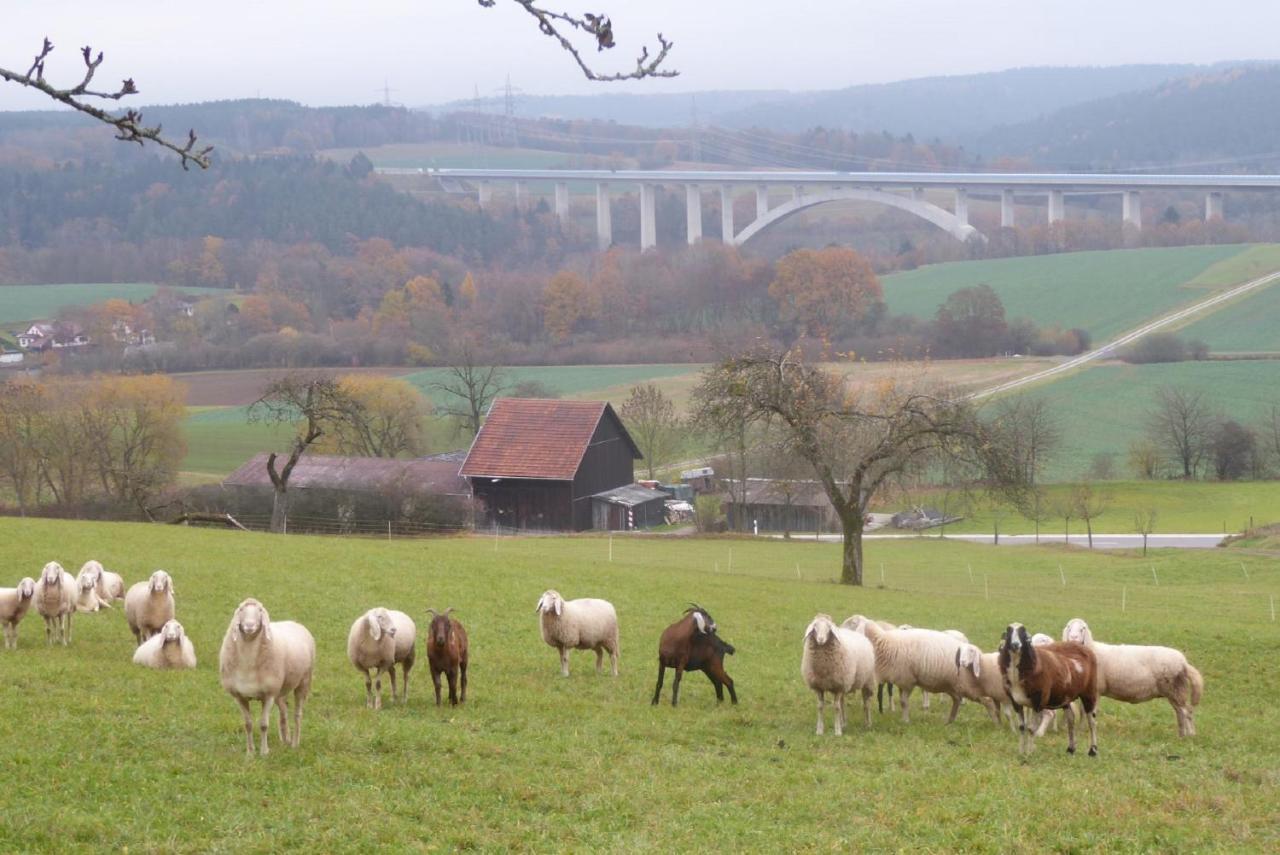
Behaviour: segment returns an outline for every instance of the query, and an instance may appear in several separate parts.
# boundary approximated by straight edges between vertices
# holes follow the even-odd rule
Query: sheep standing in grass
[[[862,694],[865,726],[871,727],[870,700],[877,682],[874,648],[867,637],[850,629],[836,626],[829,615],[818,614],[805,631],[801,667],[801,672],[807,684],[817,695],[817,735],[824,733],[825,692],[830,692],[834,696],[836,708],[834,726],[836,735],[841,736],[847,723],[846,706],[846,694],[859,690]]]
[[[899,689],[903,722],[909,722],[909,701],[911,692],[918,687],[930,692],[945,694],[952,698],[952,706],[947,722],[953,723],[962,700],[956,686],[958,674],[955,662],[960,643],[956,638],[943,632],[917,628],[884,630],[876,623],[854,615],[852,628],[867,636],[875,650],[877,676],[879,681],[891,683]]]
[[[246,599],[236,609],[222,644],[219,660],[220,679],[223,687],[238,703],[242,711],[248,756],[254,753],[253,723],[250,702],[256,699],[262,703],[260,726],[260,750],[263,757],[269,753],[267,731],[272,704],[279,704],[279,734],[282,742],[295,748],[300,744],[303,707],[309,694],[315,662],[315,640],[303,625],[291,621],[271,622],[265,607],[255,599]],[[293,726],[291,735],[287,719],[288,709],[287,699],[293,693]]]
[[[882,620],[876,620],[859,615],[853,615],[841,623],[842,628],[849,629],[864,635],[866,635],[861,626],[861,621],[868,621],[876,623],[882,630],[892,630],[897,629],[898,625]],[[893,685],[879,680],[877,688],[877,706],[880,713],[884,713],[884,700],[887,693],[890,711],[894,711],[896,707],[894,699]],[[927,699],[927,693],[922,693],[923,697]]]
[[[348,656],[355,669],[363,674],[366,687],[366,708],[380,709],[382,705],[381,681],[383,672],[392,671],[395,663],[397,629],[387,609],[379,607],[369,610],[353,623],[348,636]]]
[[[3,627],[5,645],[5,649],[17,649],[17,627],[29,609],[36,592],[36,581],[28,576],[21,580],[16,588],[0,588],[0,623]]]
[[[166,622],[175,618],[174,588],[171,577],[163,570],[156,570],[146,582],[139,582],[130,587],[126,595],[124,608],[127,621],[136,641],[139,645],[160,631]]]
[[[52,645],[59,640],[65,647],[71,639],[71,621],[76,609],[77,590],[75,579],[56,562],[50,562],[43,568],[37,590],[35,600],[37,610],[45,620],[47,644]]]
[[[183,627],[177,620],[170,620],[164,624],[160,632],[154,635],[136,649],[133,658],[133,663],[156,669],[194,669],[197,664],[196,656],[193,644],[186,635]]]
[[[1098,694],[1130,704],[1136,704],[1162,697],[1174,708],[1180,737],[1195,736],[1194,713],[1203,693],[1203,679],[1199,671],[1189,663],[1182,652],[1169,647],[1145,645],[1111,644],[1096,641],[1085,620],[1076,618],[1068,622],[1063,632],[1063,640],[1082,644],[1094,652],[1098,665]]]
[[[397,685],[395,664],[401,666],[402,676],[401,703],[407,703],[409,675],[416,661],[416,624],[406,613],[396,610],[387,610],[395,629],[395,661],[389,672],[392,690],[392,700],[396,699]]]
[[[100,599],[98,592],[102,567],[95,561],[90,561],[83,565],[75,580],[77,590],[76,611],[82,613],[92,613],[109,606]]]
[[[613,605],[606,600],[586,598],[565,601],[559,593],[549,589],[540,598],[535,610],[540,616],[541,635],[544,641],[559,651],[562,677],[569,677],[569,651],[574,649],[594,650],[597,656],[596,671],[601,672],[604,652],[609,652],[613,677],[618,675],[619,644],[617,615]]]

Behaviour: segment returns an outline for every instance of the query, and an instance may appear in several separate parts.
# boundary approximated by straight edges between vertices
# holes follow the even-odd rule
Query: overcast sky
[[[535,21],[509,0],[485,10],[474,0],[295,0],[195,2],[168,0],[18,0],[6,3],[0,37],[0,67],[24,71],[45,35],[58,47],[47,65],[47,76],[58,86],[79,76],[78,46],[88,43],[107,52],[99,78],[112,86],[132,75],[143,94],[133,103],[168,103],[257,96],[294,99],[313,106],[381,101],[384,80],[389,81],[392,101],[414,106],[496,93],[508,75],[519,90],[539,94],[777,88],[802,90],[1033,65],[1097,65],[1279,58],[1280,4],[1271,0],[890,0],[595,0],[591,5],[612,15],[620,44],[612,53],[591,56],[604,68],[627,68],[641,42],[660,30],[677,43],[670,64],[682,72],[678,79],[622,84],[590,84],[553,41],[537,33]],[[50,100],[0,84],[0,109],[46,108]]]

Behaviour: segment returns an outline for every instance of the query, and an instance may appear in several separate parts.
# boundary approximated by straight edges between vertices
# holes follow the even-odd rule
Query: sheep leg
[[[254,757],[254,742],[252,713],[249,701],[243,697],[236,696],[236,700],[242,710],[243,722],[246,738],[246,756],[250,757]]]
[[[598,645],[595,649],[596,657],[596,672],[598,676],[601,673],[603,665],[604,647]]]
[[[817,697],[817,718],[816,735],[820,736],[824,734],[825,694],[822,690],[815,690]]]
[[[909,723],[909,699],[914,687],[912,686],[899,687],[899,705],[901,709],[901,716],[903,723]]]
[[[835,710],[834,723],[835,735],[838,737],[843,735],[845,723],[845,712],[844,708],[845,696],[845,692],[833,692],[835,700]]]
[[[928,692],[922,691],[921,695],[922,699],[921,704],[921,709],[924,711],[930,711],[930,696]]]
[[[260,743],[260,754],[265,757],[269,754],[268,739],[268,735],[271,709],[276,699],[268,695],[263,698],[261,718],[259,723]]]
[[[869,687],[862,688],[862,694],[864,714],[864,726],[870,728],[872,723],[871,716],[871,702],[872,692]]]
[[[71,640],[72,626],[72,613],[69,612],[63,615],[63,619],[64,623],[62,639],[63,646],[67,646]]]
[[[998,725],[1001,724],[1000,713],[994,701],[990,698],[982,698],[982,702],[988,713],[991,717],[994,723]]]
[[[388,671],[391,687],[392,702],[394,703],[398,700],[397,689],[396,668],[394,662]]]
[[[673,687],[672,706],[675,707],[678,703],[678,697],[679,689],[684,670],[684,664],[678,664],[675,666],[675,674],[673,682]]]
[[[292,747],[297,748],[300,744],[302,725],[303,709],[309,690],[309,677],[308,681],[298,688],[294,693],[293,716]]]
[[[45,617],[46,637],[48,647],[54,645],[53,636],[53,619],[49,617]]]
[[[1074,707],[1069,703],[1064,707],[1068,737],[1068,741],[1067,754],[1074,754],[1076,749],[1075,728],[1075,721],[1076,717]],[[1042,716],[1042,727],[1044,720]]]
[[[1194,734],[1194,728],[1190,720],[1189,707],[1182,704],[1174,696],[1167,699],[1175,712],[1179,736],[1186,737]]]
[[[373,709],[373,701],[372,678],[369,669],[362,669],[363,671],[366,688],[366,709]]]
[[[666,667],[660,660],[658,670],[657,680],[652,700],[650,705],[657,705],[660,699],[660,695],[663,685]]]
[[[467,691],[467,676],[468,662],[464,659],[459,664],[461,690],[460,693],[460,703],[465,703]],[[405,697],[407,703],[407,671],[405,677]]]
[[[382,707],[382,678],[383,668],[376,668],[374,678],[374,697],[373,708],[379,711]]]
[[[561,666],[561,674],[564,678],[569,676],[569,653],[568,649],[560,646],[559,651]]]
[[[732,703],[736,704],[737,700],[732,679],[725,672],[722,660],[714,659],[707,664],[705,671],[717,687],[717,700],[723,702],[722,686],[727,687],[730,693]]]
[[[1047,731],[1050,724],[1054,725],[1056,731],[1056,714],[1054,710],[1048,709],[1040,711],[1038,722],[1034,730],[1034,736],[1037,738],[1043,737]]]
[[[448,670],[447,674],[449,689],[449,698],[451,706],[456,706],[458,702],[457,693],[458,669],[455,667]]]
[[[610,656],[612,676],[616,678],[618,674],[619,651],[616,639],[608,648]]]
[[[287,746],[291,744],[289,732],[288,719],[288,711],[287,696],[282,694],[278,699],[276,704],[278,712],[278,732],[281,744]]]
[[[431,669],[431,674],[435,692],[435,697],[437,706],[440,706],[442,702],[441,693],[441,688],[440,671],[433,666]]]
[[[961,696],[956,695],[952,697],[952,706],[947,721],[948,725],[954,722],[962,702]]]
[[[1097,745],[1096,722],[1096,697],[1092,700],[1082,697],[1081,702],[1082,709],[1084,714],[1087,718],[1090,734],[1090,748],[1088,754],[1092,757],[1096,757],[1098,753]]]

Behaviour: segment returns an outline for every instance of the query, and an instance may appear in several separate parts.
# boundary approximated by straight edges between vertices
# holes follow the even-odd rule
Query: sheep
[[[845,626],[860,632],[869,638],[875,650],[878,681],[891,683],[899,689],[903,723],[909,722],[909,699],[911,691],[918,687],[930,692],[946,694],[952,698],[952,707],[947,722],[954,722],[962,699],[955,688],[958,677],[954,659],[961,643],[955,638],[943,632],[917,628],[885,630],[879,624],[856,615],[845,622]]]
[[[696,604],[690,604],[683,617],[665,629],[659,640],[658,658],[659,664],[657,681],[652,700],[653,706],[659,702],[666,668],[674,668],[675,674],[672,689],[672,707],[677,705],[681,680],[685,671],[702,671],[714,685],[718,703],[723,702],[723,690],[727,686],[733,705],[738,703],[734,681],[724,670],[723,659],[726,654],[732,655],[736,649],[718,636],[716,623],[708,612]]]
[[[310,691],[316,651],[313,635],[303,625],[290,621],[271,622],[267,610],[259,601],[251,598],[243,601],[234,612],[220,650],[219,665],[221,686],[236,700],[242,711],[248,757],[254,754],[253,724],[250,703],[253,699],[261,701],[260,750],[262,757],[269,753],[267,731],[272,704],[279,704],[279,734],[282,742],[296,749],[300,745],[303,708]],[[293,692],[293,726],[291,734],[287,720],[287,696]]]
[[[36,588],[35,580],[29,577],[24,577],[15,588],[0,588],[0,625],[3,625],[5,649],[17,649],[17,627],[29,609],[35,596]]]
[[[91,560],[84,566],[96,565],[98,571],[97,575],[98,579],[97,594],[103,608],[112,609],[112,601],[123,600],[125,596],[125,587],[122,577],[118,574],[103,568],[99,562]]]
[[[1130,704],[1136,704],[1162,697],[1169,701],[1175,713],[1179,735],[1183,737],[1195,736],[1194,713],[1203,693],[1203,679],[1199,671],[1189,663],[1182,652],[1170,647],[1105,643],[1094,640],[1090,629],[1084,620],[1076,618],[1068,622],[1063,632],[1063,640],[1080,643],[1092,650],[1098,660],[1098,690],[1100,695]]]
[[[433,609],[427,610],[432,616],[426,639],[427,653],[437,706],[442,705],[441,673],[445,675],[448,683],[450,704],[456,706],[460,701],[466,703],[467,671],[469,660],[469,644],[465,627],[455,618],[451,617],[452,605],[439,614]],[[461,690],[459,699],[459,682]]]
[[[37,610],[45,620],[47,644],[52,645],[59,639],[63,646],[67,646],[71,638],[71,621],[75,611],[77,595],[75,579],[56,562],[48,562],[42,571],[35,602]]]
[[[1034,739],[1039,733],[1027,726],[1025,708],[1029,706],[1036,712],[1051,709],[1065,709],[1068,735],[1068,754],[1075,754],[1075,713],[1070,704],[1078,699],[1088,722],[1090,734],[1089,756],[1097,757],[1096,709],[1098,694],[1098,673],[1097,660],[1092,650],[1084,645],[1069,641],[1055,642],[1041,646],[1033,645],[1025,627],[1018,622],[1007,626],[1001,642],[998,661],[1009,695],[1019,719],[1019,753],[1028,754],[1034,747]]]
[[[146,582],[139,582],[130,587],[126,595],[124,608],[127,621],[138,646],[160,631],[164,624],[175,617],[174,588],[171,577],[163,570],[156,570]]]
[[[562,677],[569,677],[569,651],[573,649],[594,650],[597,656],[596,671],[601,672],[604,652],[609,652],[613,676],[617,678],[619,653],[617,616],[613,605],[605,600],[588,598],[565,601],[556,590],[547,590],[540,598],[535,610],[540,616],[541,635],[545,643],[559,650]]]
[[[846,706],[846,693],[860,690],[862,695],[865,727],[871,727],[870,698],[877,683],[874,648],[867,637],[850,629],[836,626],[829,615],[817,614],[805,631],[801,667],[801,673],[806,683],[817,695],[817,736],[824,733],[825,692],[831,692],[835,699],[836,711],[834,724],[836,736],[841,736],[847,723]]]
[[[105,606],[110,607],[98,596],[98,591],[102,569],[100,564],[95,561],[89,561],[83,565],[75,580],[77,590],[76,611],[82,613],[96,612]]]
[[[354,667],[363,675],[366,688],[366,708],[381,709],[382,703],[381,677],[383,672],[394,669],[396,646],[396,627],[387,609],[379,607],[371,609],[359,617],[353,624],[349,632],[347,650],[349,659]]]
[[[875,623],[883,630],[893,630],[901,627],[888,621],[870,619],[859,615],[854,615],[842,622],[841,627],[866,635],[861,628],[860,621],[867,620]],[[896,707],[893,692],[893,687],[891,683],[880,682],[877,687],[877,706],[880,713],[884,712],[884,700],[886,693],[889,700],[890,711],[894,711]],[[922,692],[923,697],[927,702],[927,693]],[[906,624],[900,628],[909,628]]]
[[[157,669],[177,670],[182,669],[195,669],[197,662],[194,647],[181,624],[174,619],[165,623],[160,632],[154,635],[136,649],[133,658],[134,664]]]
[[[391,682],[393,702],[396,698],[397,690],[395,665],[400,665],[402,673],[402,691],[400,699],[401,703],[407,703],[409,673],[416,662],[416,624],[406,613],[396,610],[387,610],[395,627],[395,662],[389,671]]]

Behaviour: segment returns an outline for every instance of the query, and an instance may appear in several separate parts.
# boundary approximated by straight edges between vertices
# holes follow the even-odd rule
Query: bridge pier
[[[721,184],[720,189],[721,215],[721,238],[723,243],[727,245],[733,244],[734,234],[734,219],[733,194],[731,185]]]
[[[1015,225],[1015,198],[1013,189],[1006,188],[1001,190],[1001,228],[1013,228]]]
[[[478,205],[483,210],[489,206],[491,199],[492,189],[491,182],[487,180],[482,180],[477,184],[478,200]]]
[[[1123,194],[1123,222],[1140,230],[1142,226],[1141,196],[1140,192],[1135,190],[1126,190]]]
[[[611,213],[609,187],[607,183],[600,182],[596,186],[596,208],[597,238],[598,250],[603,251],[607,250],[612,246]]]
[[[1218,191],[1213,191],[1206,194],[1205,209],[1205,222],[1215,219],[1220,220],[1224,218],[1224,202],[1223,193]]]
[[[968,190],[965,188],[956,188],[954,191],[954,215],[961,225],[969,225],[968,212]]]
[[[696,184],[689,184],[685,186],[686,194],[687,241],[691,246],[702,240],[701,187]]]
[[[515,204],[517,209],[523,209],[528,195],[528,189],[527,182],[523,181],[516,181],[515,186]]]
[[[554,186],[555,198],[555,212],[557,217],[562,223],[568,221],[569,209],[569,194],[567,182],[556,182]]]
[[[913,201],[921,202],[925,201],[925,188],[921,187],[912,187],[910,196]]]
[[[1050,190],[1048,197],[1048,221],[1050,225],[1063,221],[1065,218],[1065,200],[1063,191],[1059,190]]]
[[[644,251],[656,246],[655,184],[647,183],[641,183],[640,188],[640,250]]]
[[[763,217],[769,212],[768,189],[768,185],[762,184],[756,185],[756,216],[758,220]]]

